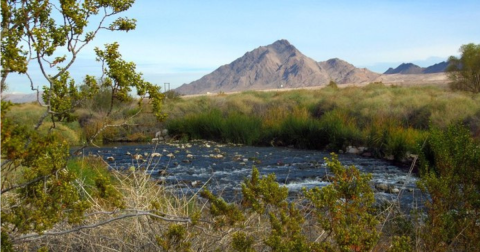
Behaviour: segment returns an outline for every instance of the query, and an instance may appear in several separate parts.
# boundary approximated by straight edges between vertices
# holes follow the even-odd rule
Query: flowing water
[[[288,188],[291,197],[298,195],[303,187],[310,188],[328,185],[328,179],[332,174],[325,165],[324,157],[331,157],[328,152],[287,148],[225,145],[209,142],[199,141],[182,144],[134,145],[121,145],[98,148],[88,148],[83,151],[83,155],[97,155],[103,157],[109,164],[112,169],[141,169],[151,174],[153,179],[177,193],[192,195],[205,186],[215,193],[228,200],[233,200],[239,197],[242,181],[250,176],[253,166],[257,167],[263,176],[274,172],[278,182]],[[411,209],[422,206],[423,198],[416,185],[418,178],[414,175],[409,175],[407,170],[393,165],[388,161],[347,154],[339,154],[339,161],[346,166],[355,165],[360,171],[372,174],[371,186],[375,189],[375,196],[378,203],[399,200],[403,208]]]

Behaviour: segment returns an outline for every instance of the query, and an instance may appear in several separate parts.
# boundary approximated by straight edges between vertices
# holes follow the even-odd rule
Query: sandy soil
[[[432,74],[396,74],[382,75],[377,78],[374,82],[381,82],[388,86],[392,85],[405,86],[413,86],[430,85],[447,86],[449,81],[447,75],[444,73],[434,73]],[[274,92],[278,92],[296,90],[313,90],[320,89],[325,87],[325,85],[318,86],[305,87],[293,88],[286,88],[272,89],[256,90],[254,91]],[[359,87],[366,86],[372,82],[366,82],[364,83],[354,83],[338,84],[339,89],[340,88],[350,87],[354,86]],[[206,96],[214,96],[219,94],[217,93],[205,93],[207,94],[184,95],[185,98],[191,97]],[[221,93],[226,95],[244,92],[245,91],[236,91],[232,92]]]

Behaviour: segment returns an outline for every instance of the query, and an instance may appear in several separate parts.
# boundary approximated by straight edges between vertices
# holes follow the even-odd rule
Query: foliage
[[[339,110],[333,110],[324,114],[322,118],[320,119],[321,127],[326,132],[325,134],[328,140],[327,141],[328,145],[327,147],[329,150],[336,151],[344,149],[347,145],[355,145],[361,141],[360,139],[361,137],[358,130],[355,126],[356,123],[354,118],[350,117],[345,111]]]
[[[251,207],[255,211],[260,214],[264,213],[268,210],[268,206],[280,207],[286,203],[285,201],[287,197],[288,193],[288,189],[285,187],[280,187],[276,180],[275,174],[269,174],[268,176],[260,178],[259,172],[257,168],[253,166],[251,177],[250,179],[245,179],[244,183],[242,183],[242,192],[243,198],[242,205],[247,207]]]
[[[472,251],[479,247],[480,231],[479,227],[480,217],[480,145],[472,139],[468,130],[464,126],[456,124],[449,127],[445,130],[433,129],[421,155],[422,165],[422,178],[419,182],[420,189],[430,195],[429,199],[426,204],[428,214],[423,232],[426,251]]]
[[[11,232],[15,230],[20,233],[32,232],[42,232],[50,228],[56,223],[63,219],[76,224],[82,219],[83,211],[88,207],[88,203],[81,200],[79,194],[74,185],[75,175],[66,169],[66,159],[68,155],[68,149],[65,142],[58,141],[54,135],[40,136],[36,131],[29,131],[24,127],[14,125],[8,120],[2,117],[2,159],[7,160],[2,165],[2,197],[8,198],[8,205],[2,205],[2,232]],[[14,191],[16,194],[9,193]]]
[[[449,65],[447,69],[451,81],[450,86],[453,90],[461,90],[476,93],[480,93],[480,44],[476,45],[477,44],[469,43],[471,44],[462,45],[459,50],[461,54],[460,58],[454,57],[456,56],[451,56],[448,61]]]
[[[92,196],[107,200],[115,199],[110,203],[115,207],[123,207],[120,194],[111,183],[110,178],[99,174],[95,179],[95,193],[87,197],[82,189],[82,174],[74,172],[68,168],[69,146],[63,139],[58,137],[57,131],[73,126],[78,117],[73,112],[87,99],[91,99],[100,89],[95,77],[87,75],[80,89],[68,72],[80,53],[96,36],[100,30],[121,31],[129,31],[135,28],[135,20],[124,17],[120,17],[106,24],[110,18],[128,10],[133,4],[134,0],[70,1],[19,1],[1,0],[1,8],[1,56],[2,69],[1,74],[2,93],[5,88],[9,74],[17,73],[26,75],[30,80],[32,90],[39,91],[37,81],[29,77],[29,66],[34,65],[38,67],[47,86],[43,87],[43,98],[46,109],[36,122],[24,124],[6,115],[12,106],[2,100],[1,128],[2,188],[2,237],[10,237],[2,240],[2,250],[11,246],[3,241],[17,242],[22,235],[47,232],[60,222],[67,225],[83,223]],[[163,118],[161,111],[163,96],[157,86],[143,80],[141,74],[136,73],[135,65],[121,59],[117,43],[107,44],[104,51],[96,49],[98,60],[103,62],[103,75],[100,83],[112,92],[112,100],[125,101],[131,88],[135,88],[140,97],[138,105],[143,105],[143,98],[149,98],[154,115],[159,119]],[[113,120],[109,118],[112,106],[102,120],[102,125],[92,137],[94,138],[108,127]]]
[[[178,134],[179,135],[183,134],[188,136],[189,139],[208,139],[212,140],[245,144],[252,144],[260,138],[261,134],[261,123],[259,119],[255,117],[250,117],[239,113],[233,112],[225,116],[217,108],[212,110],[198,115],[189,115],[184,118],[178,119],[173,119],[167,122],[166,126],[170,133],[174,135]]]
[[[168,231],[162,236],[164,237],[157,237],[157,241],[162,248],[166,251],[191,251],[190,247],[190,243],[186,240],[187,233],[185,227],[181,225],[177,224],[172,224],[168,229]]]
[[[164,92],[165,99],[175,100],[179,101],[177,100],[181,99],[180,96],[182,95],[174,90],[171,90]]]
[[[393,239],[391,248],[389,248],[388,252],[408,252],[413,251],[410,244],[411,244],[411,240],[410,237],[406,236],[394,236]]]
[[[232,238],[232,246],[234,250],[241,252],[251,252],[255,251],[252,247],[252,246],[254,242],[254,238],[250,236],[248,236],[243,232],[238,232],[234,234]]]
[[[116,100],[120,102],[128,102],[131,98],[128,94],[135,88],[140,99],[138,103],[141,107],[143,99],[148,94],[152,101],[153,112],[158,119],[162,119],[165,115],[161,113],[161,108],[164,96],[160,91],[160,87],[156,86],[149,82],[144,81],[141,74],[136,72],[136,65],[132,62],[127,62],[122,59],[120,53],[118,52],[119,44],[115,42],[114,44],[105,44],[105,50],[100,50],[99,48],[95,48],[95,52],[97,56],[97,61],[102,62],[102,66],[104,66],[102,79],[102,86],[111,90],[111,104],[107,116],[111,114],[113,107],[113,102]],[[85,81],[85,85],[95,85],[94,81],[90,79],[90,81]]]
[[[327,165],[334,175],[333,179],[331,184],[322,188],[314,188],[310,190],[305,190],[306,198],[310,200],[316,209],[319,223],[324,230],[333,236],[334,243],[323,243],[322,246],[325,250],[354,251],[367,251],[373,248],[377,243],[379,236],[376,227],[378,221],[371,212],[374,201],[374,195],[372,190],[369,185],[371,175],[367,174],[362,174],[353,166],[345,168],[338,160],[338,156],[332,153],[332,159],[326,159]]]
[[[251,145],[257,141],[261,134],[261,122],[258,118],[245,115],[238,113],[233,112],[226,117],[224,121],[224,129],[222,132],[222,137],[224,141],[249,145]]]
[[[406,161],[411,153],[415,153],[426,137],[430,126],[445,128],[452,122],[464,121],[474,134],[478,135],[478,122],[480,118],[480,100],[477,95],[455,93],[435,87],[390,87],[380,83],[374,83],[362,88],[354,87],[340,88],[336,90],[328,88],[306,92],[294,91],[279,92],[268,95],[263,92],[247,92],[219,97],[211,96],[183,98],[177,101],[167,101],[165,106],[169,115],[166,125],[170,132],[182,139],[194,139],[201,138],[211,140],[267,146],[292,146],[303,148],[336,151],[345,150],[348,146],[367,147],[369,153],[376,157],[388,157],[400,161]],[[231,137],[230,132],[235,132],[242,136]],[[258,121],[262,122],[260,127],[255,126]]]
[[[274,251],[309,251],[310,245],[303,233],[302,225],[304,222],[304,214],[297,208],[295,204],[287,201],[288,192],[287,188],[279,185],[274,174],[260,177],[259,170],[253,167],[250,179],[246,179],[242,185],[242,192],[243,198],[241,204],[245,212],[253,211],[261,216],[267,214],[271,228],[271,230],[263,242]],[[235,248],[240,248],[244,251],[251,249],[249,239],[240,233],[235,238],[232,243]]]
[[[333,89],[338,89],[338,85],[335,81],[331,80],[330,81],[327,85],[327,87],[329,87]]]
[[[208,190],[203,190],[200,195],[205,198],[211,202],[210,212],[215,218],[215,223],[218,228],[226,224],[232,225],[240,221],[244,220],[244,216],[242,212],[231,203],[229,205],[224,199],[216,197]]]

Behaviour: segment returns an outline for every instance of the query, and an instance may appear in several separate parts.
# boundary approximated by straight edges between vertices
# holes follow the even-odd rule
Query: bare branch
[[[144,216],[148,216],[160,219],[165,221],[172,222],[191,223],[191,218],[181,218],[177,219],[171,218],[166,218],[162,216],[152,213],[148,211],[138,211],[135,213],[127,214],[123,215],[103,221],[95,224],[79,226],[75,228],[69,230],[54,232],[47,232],[40,234],[32,234],[21,236],[13,240],[13,242],[17,242],[31,240],[35,240],[41,238],[45,236],[51,236],[62,235],[70,233],[79,231],[85,229],[89,229],[94,228],[105,225],[112,222],[127,218],[137,217]]]
[[[22,184],[16,185],[13,186],[2,190],[0,194],[3,194],[7,192],[15,189],[24,187],[39,181],[49,177],[52,175],[47,175],[45,176],[37,177],[37,178],[30,181]]]

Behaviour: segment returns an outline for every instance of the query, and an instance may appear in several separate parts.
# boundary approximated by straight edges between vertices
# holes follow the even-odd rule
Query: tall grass
[[[7,118],[13,122],[18,125],[25,125],[29,126],[33,128],[44,114],[46,112],[46,108],[42,106],[37,103],[26,103],[22,104],[15,104],[7,114]],[[51,117],[47,117],[44,122],[39,129],[40,133],[45,133],[51,129],[57,136],[66,141],[71,145],[78,145],[81,141],[83,137],[83,131],[80,126],[78,122],[56,122],[54,126],[50,118]]]
[[[461,121],[475,133],[480,136],[480,99],[478,95],[450,91],[434,86],[405,87],[397,86],[386,86],[381,83],[373,83],[363,87],[333,88],[329,87],[318,90],[299,90],[280,92],[259,92],[251,91],[229,95],[189,98],[177,100],[165,106],[169,115],[166,123],[170,131],[178,135],[184,135],[191,139],[200,138],[249,144],[268,145],[291,145],[302,148],[325,149],[336,151],[343,150],[349,145],[369,147],[371,152],[379,156],[391,156],[400,160],[408,154],[414,152],[426,137],[428,129],[432,126],[444,128],[451,123]],[[261,128],[257,123],[261,120]]]
[[[254,144],[261,137],[262,127],[260,118],[248,116],[244,114],[233,112],[228,115],[225,119],[224,124],[224,129],[222,132],[223,140],[229,142],[238,143],[250,145]]]

